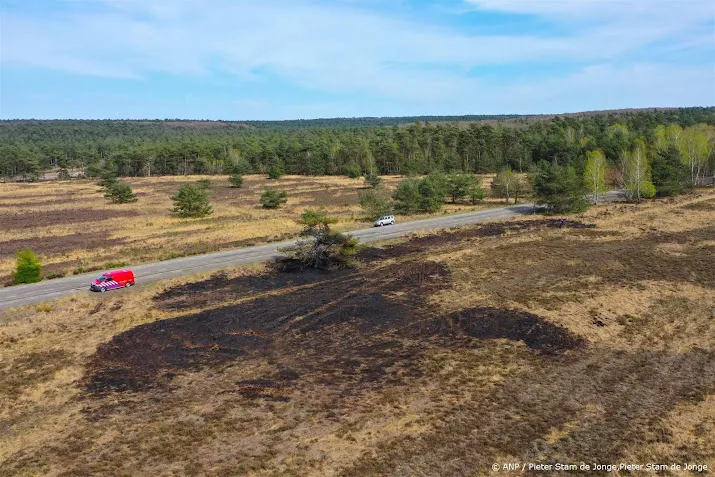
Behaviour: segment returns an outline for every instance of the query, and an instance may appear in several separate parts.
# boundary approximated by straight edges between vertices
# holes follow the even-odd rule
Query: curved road
[[[130,267],[134,272],[137,283],[145,283],[192,273],[216,270],[229,267],[266,261],[281,256],[277,249],[294,244],[295,240],[283,242],[181,258]],[[348,232],[366,243],[402,237],[415,232],[448,228],[516,217],[533,213],[533,203],[427,219],[388,226]],[[98,277],[99,271],[86,274],[45,281],[39,283],[0,288],[0,309],[4,309],[41,302],[88,291],[91,280]],[[606,200],[612,200],[620,196],[618,192],[608,193]]]

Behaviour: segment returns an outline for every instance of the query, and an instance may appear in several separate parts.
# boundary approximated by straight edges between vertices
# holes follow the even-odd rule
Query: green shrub
[[[447,185],[446,177],[441,172],[432,172],[422,179],[411,177],[404,180],[399,184],[393,196],[396,210],[401,213],[430,212],[435,212],[441,209],[444,202],[445,192]]]
[[[207,190],[211,187],[212,183],[211,179],[206,178],[201,179],[197,180],[197,185],[202,188],[202,189]]]
[[[276,164],[272,166],[271,166],[268,171],[268,178],[272,180],[276,180],[280,178],[284,174],[284,170],[280,164]]]
[[[13,275],[13,284],[24,284],[35,283],[41,281],[41,265],[40,261],[32,251],[28,249],[23,249],[16,253],[16,268]]]
[[[137,198],[128,184],[121,182],[116,182],[107,187],[104,197],[113,203],[118,204],[136,202]]]
[[[184,184],[171,198],[174,203],[173,214],[179,217],[186,218],[196,218],[208,216],[214,212],[209,202],[207,191],[199,186],[194,184]]]
[[[69,172],[66,168],[61,168],[58,172],[58,180],[68,180],[72,179],[72,177]]]
[[[109,269],[119,269],[127,266],[128,264],[127,262],[121,261],[119,262],[109,262],[105,264],[104,268]]]
[[[237,188],[241,188],[243,185],[243,176],[239,174],[235,173],[236,174],[231,175],[228,179],[232,186],[232,187]]]
[[[473,205],[478,202],[482,201],[486,196],[486,192],[482,186],[481,179],[477,177],[477,182],[471,185],[468,189],[467,193]]]
[[[371,220],[375,220],[380,217],[386,215],[391,215],[393,211],[392,205],[389,198],[385,194],[380,191],[374,190],[369,190],[359,194],[359,201],[360,205],[365,212],[367,217]]]
[[[280,252],[285,253],[288,257],[287,261],[279,262],[286,266],[292,261],[298,263],[301,268],[331,269],[354,266],[355,261],[354,257],[361,247],[357,239],[351,236],[331,231],[330,225],[336,223],[337,219],[327,216],[324,210],[306,210],[298,221],[304,228],[301,234],[302,240],[297,241],[295,246],[279,249]]]
[[[370,186],[374,188],[377,188],[382,183],[382,179],[376,174],[375,173],[371,173],[367,175],[366,174],[365,179],[366,183]]]
[[[360,177],[361,177],[362,173],[359,165],[357,164],[350,164],[346,169],[346,175],[350,178],[356,179]]]
[[[287,202],[287,192],[282,190],[266,189],[262,194],[260,198],[260,202],[263,208],[270,209],[274,209],[278,208],[283,204]]]

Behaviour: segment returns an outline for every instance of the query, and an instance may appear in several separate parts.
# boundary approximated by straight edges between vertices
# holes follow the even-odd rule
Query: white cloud
[[[502,64],[536,65],[539,61],[608,64],[657,41],[673,41],[672,46],[702,43],[704,26],[711,26],[714,16],[710,1],[685,0],[468,0],[475,9],[539,15],[572,26],[569,36],[528,33],[486,34],[396,18],[365,7],[364,0],[320,3],[313,1],[185,0],[105,0],[91,12],[76,9],[45,17],[9,12],[2,16],[2,64],[41,67],[88,75],[139,78],[153,71],[185,76],[209,77],[218,69],[238,77],[242,81],[262,81],[259,72],[268,72],[305,87],[333,93],[363,93],[398,101],[455,101],[470,92],[499,87],[466,74],[475,67]]]
[[[491,95],[483,106],[491,112],[500,110],[518,113],[546,112],[551,113],[628,108],[715,105],[715,77],[711,66],[681,67],[649,63],[641,63],[623,67],[615,67],[605,64],[593,65],[567,76],[508,85],[497,94]]]
[[[480,9],[523,14],[530,14],[562,19],[587,19],[592,20],[621,18],[630,22],[640,22],[643,18],[652,19],[656,18],[667,20],[671,23],[701,21],[708,18],[712,19],[715,12],[715,5],[709,0],[466,0],[466,2]]]

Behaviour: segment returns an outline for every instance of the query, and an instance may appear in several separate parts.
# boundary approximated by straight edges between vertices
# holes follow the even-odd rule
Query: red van
[[[125,269],[123,270],[109,271],[104,273],[99,277],[93,281],[89,290],[103,292],[109,290],[132,286],[135,282],[134,273],[130,270]]]

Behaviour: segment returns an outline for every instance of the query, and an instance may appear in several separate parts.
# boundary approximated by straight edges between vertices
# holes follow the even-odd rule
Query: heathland
[[[0,313],[0,475],[294,475],[299,476],[488,475],[494,462],[689,464],[715,466],[715,191],[702,189],[691,194],[645,202],[603,204],[563,221],[538,216],[418,236],[365,249],[356,268],[333,272],[279,273],[264,265],[175,279],[108,294],[80,295]]]
[[[0,284],[9,284],[17,250],[29,247],[41,258],[43,278],[54,278],[69,274],[148,262],[285,240],[296,236],[300,229],[295,219],[307,208],[323,208],[340,221],[334,227],[339,230],[359,229],[371,226],[359,204],[359,194],[369,190],[364,180],[330,176],[312,177],[284,176],[277,180],[268,180],[263,176],[244,176],[243,188],[232,188],[225,176],[211,176],[208,194],[214,212],[210,216],[198,219],[181,219],[171,215],[172,203],[171,197],[183,183],[196,183],[200,176],[177,176],[127,178],[123,181],[130,184],[137,196],[137,202],[126,204],[113,204],[105,200],[94,180],[49,181],[45,182],[0,184]],[[268,210],[260,206],[259,199],[265,187],[288,191],[288,202],[278,209]],[[474,206],[468,201],[445,204],[440,213],[468,211],[504,205],[504,199],[488,198]],[[401,179],[397,176],[382,176],[382,186],[386,194],[391,194]],[[428,215],[401,215],[399,221],[414,220]],[[493,175],[483,175],[483,184],[488,189]]]

